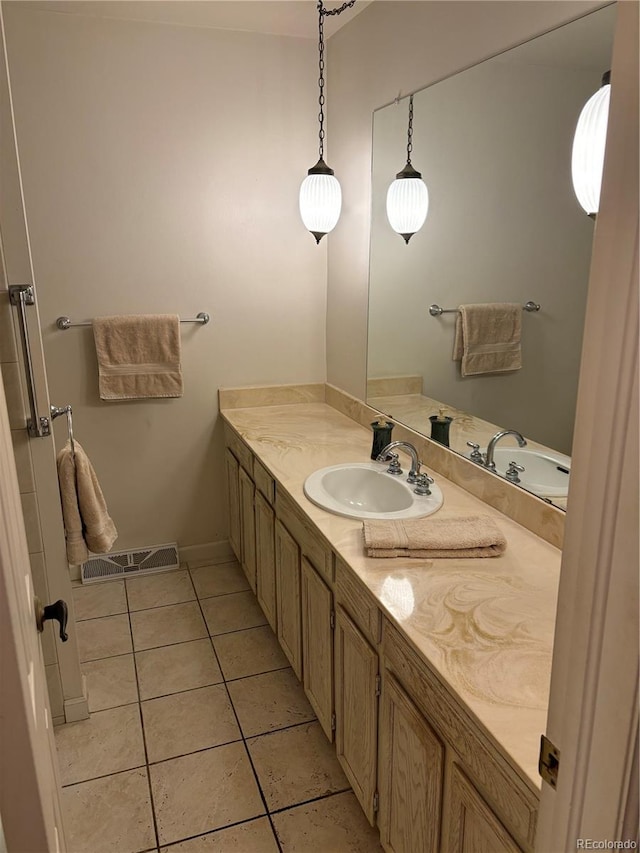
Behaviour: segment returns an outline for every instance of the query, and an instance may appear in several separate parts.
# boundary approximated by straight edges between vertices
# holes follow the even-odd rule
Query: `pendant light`
[[[576,128],[572,152],[572,178],[574,191],[578,201],[589,216],[594,218],[598,211],[604,162],[610,95],[610,72],[608,71],[603,75],[601,88],[591,96],[581,111]]]
[[[428,191],[420,173],[413,168],[411,161],[413,126],[413,94],[409,99],[409,112],[407,154],[407,162],[404,168],[399,172],[388,190],[386,204],[387,216],[392,229],[402,236],[408,245],[409,240],[423,225],[427,217],[429,201]]]
[[[318,1],[317,7],[319,15],[319,99],[319,160],[310,170],[300,186],[299,202],[300,214],[305,227],[314,235],[317,245],[324,235],[333,230],[340,216],[342,199],[341,187],[332,170],[324,161],[324,107],[325,103],[324,88],[324,45],[323,20],[325,15],[338,15],[355,4],[356,0],[351,0],[335,10],[325,10],[322,0]]]

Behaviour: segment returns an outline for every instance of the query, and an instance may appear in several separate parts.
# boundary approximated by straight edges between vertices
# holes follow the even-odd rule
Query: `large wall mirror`
[[[599,87],[603,73],[610,69],[616,6],[611,4],[414,94],[412,165],[421,172],[430,192],[427,222],[408,244],[389,227],[385,208],[387,188],[406,161],[408,97],[374,112],[367,402],[375,408],[431,438],[433,416],[444,408],[443,417],[451,417],[448,439],[451,450],[470,456],[469,440],[486,449],[489,438],[501,429],[516,429],[527,438],[529,454],[520,485],[561,506],[565,506],[594,223],[579,206],[571,183],[571,153],[576,122],[584,104]],[[526,303],[531,301],[541,310],[522,313],[522,367],[518,371],[461,377],[460,362],[452,359],[457,307],[468,303]],[[451,312],[432,317],[428,309],[433,303]],[[518,449],[512,438],[507,437],[498,446]],[[502,453],[498,473],[506,472],[506,453]]]

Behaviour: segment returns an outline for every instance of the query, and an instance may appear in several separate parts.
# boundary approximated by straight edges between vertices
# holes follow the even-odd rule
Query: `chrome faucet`
[[[405,450],[411,456],[411,467],[410,472],[407,478],[407,482],[411,484],[416,483],[420,473],[420,462],[416,448],[410,443],[403,441],[394,441],[384,447],[377,458],[377,462],[387,462],[391,459],[391,464],[389,469],[389,473],[402,474],[402,471],[397,461],[397,455],[391,452],[396,448]]]
[[[499,431],[489,441],[484,462],[484,466],[492,470],[495,470],[494,456],[495,446],[502,438],[508,435],[513,435],[517,440],[519,446],[523,447],[527,445],[527,441],[523,437],[520,432],[512,429]]]

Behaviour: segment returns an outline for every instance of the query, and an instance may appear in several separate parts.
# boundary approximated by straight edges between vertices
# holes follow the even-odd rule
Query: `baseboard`
[[[64,709],[65,721],[68,723],[88,719],[90,715],[88,705],[88,695],[86,677],[83,673],[82,678],[82,686],[83,696],[64,701]]]
[[[189,546],[179,546],[179,557],[181,563],[187,563],[190,567],[195,568],[196,564],[203,565],[210,565],[227,562],[236,558],[227,539],[222,541],[213,542]]]

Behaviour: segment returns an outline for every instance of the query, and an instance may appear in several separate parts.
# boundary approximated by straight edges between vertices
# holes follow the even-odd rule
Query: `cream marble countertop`
[[[280,484],[310,518],[331,547],[346,562],[377,599],[382,610],[464,706],[534,792],[539,792],[541,781],[537,770],[540,735],[545,732],[561,551],[443,477],[435,475],[445,499],[437,517],[462,517],[481,513],[492,517],[507,538],[507,552],[499,558],[419,560],[408,558],[369,558],[365,555],[361,521],[330,514],[310,502],[303,494],[304,480],[314,471],[325,466],[370,459],[372,433],[325,403],[296,404],[227,409],[220,412]]]

